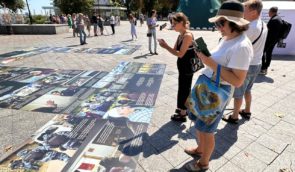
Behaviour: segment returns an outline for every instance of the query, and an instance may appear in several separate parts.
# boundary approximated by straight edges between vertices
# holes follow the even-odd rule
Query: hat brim
[[[246,25],[250,23],[248,20],[246,20],[243,18],[228,16],[220,15],[218,15],[214,17],[208,19],[210,23],[213,23],[217,21],[221,18],[225,18],[225,19],[234,23],[240,26],[242,26]]]

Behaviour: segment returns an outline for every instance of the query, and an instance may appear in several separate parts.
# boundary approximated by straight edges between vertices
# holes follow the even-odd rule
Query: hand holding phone
[[[164,39],[157,39],[158,42],[161,43],[165,42]]]
[[[205,55],[209,57],[210,55],[211,57],[211,55],[207,47],[207,46],[202,37],[199,37],[199,38],[194,41],[193,40],[193,45],[196,50],[201,52]]]
[[[164,29],[167,25],[167,23],[162,24],[164,25],[160,25],[160,31]]]

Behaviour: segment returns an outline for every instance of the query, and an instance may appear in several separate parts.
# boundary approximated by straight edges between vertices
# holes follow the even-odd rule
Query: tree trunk
[[[28,1],[26,0],[26,2],[28,10],[30,23],[32,26],[32,21],[33,21],[30,10],[28,3]]]

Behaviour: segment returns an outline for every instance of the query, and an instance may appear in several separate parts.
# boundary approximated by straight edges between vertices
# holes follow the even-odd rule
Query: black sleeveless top
[[[191,59],[195,57],[195,54],[194,49],[192,44],[187,50],[185,54],[182,58],[178,57],[177,63],[177,67],[180,74],[192,74],[195,72],[192,69]],[[181,45],[182,47],[183,40],[184,39],[180,40],[180,35],[177,40],[177,44],[176,49],[178,51],[180,51]]]

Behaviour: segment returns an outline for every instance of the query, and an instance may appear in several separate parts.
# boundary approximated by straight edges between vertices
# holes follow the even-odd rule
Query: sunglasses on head
[[[215,26],[219,28],[224,27],[226,20],[220,20],[216,22],[215,21]]]

